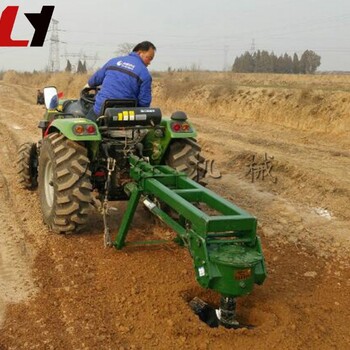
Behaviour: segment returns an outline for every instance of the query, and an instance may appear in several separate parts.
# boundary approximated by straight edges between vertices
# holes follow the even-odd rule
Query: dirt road
[[[203,153],[208,160],[215,159],[215,169],[222,173],[221,179],[208,178],[208,187],[245,209],[257,217],[269,274],[268,279],[250,295],[238,301],[238,320],[257,326],[251,330],[210,329],[189,310],[188,301],[196,295],[217,306],[218,295],[200,288],[195,281],[191,258],[186,250],[173,244],[151,248],[128,248],[121,251],[103,248],[103,222],[97,214],[92,217],[87,230],[79,235],[63,236],[50,233],[42,222],[37,194],[20,189],[16,177],[16,149],[23,142],[40,138],[37,125],[44,108],[35,105],[35,89],[0,81],[0,349],[287,349],[350,349],[350,275],[348,259],[350,248],[350,205],[350,140],[346,135],[334,136],[289,128],[277,123],[263,123],[258,120],[233,119],[223,115],[210,116],[190,114],[191,120],[196,124]],[[171,235],[166,229],[153,225],[145,211],[139,208],[128,237],[133,240]],[[266,152],[273,165],[269,176],[252,180],[249,168],[253,155],[261,163]],[[119,211],[110,223],[115,233],[125,205],[118,204]],[[157,100],[165,110],[174,110],[171,101]]]

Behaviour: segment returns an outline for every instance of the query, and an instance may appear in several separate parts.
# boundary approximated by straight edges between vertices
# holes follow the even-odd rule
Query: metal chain
[[[107,216],[109,211],[108,204],[108,197],[111,178],[111,175],[115,168],[116,162],[116,160],[110,157],[108,157],[107,162],[107,166],[108,174],[107,179],[105,185],[105,194],[102,209],[102,213],[104,225],[104,248],[112,246],[112,242],[110,234],[110,232],[107,220]]]

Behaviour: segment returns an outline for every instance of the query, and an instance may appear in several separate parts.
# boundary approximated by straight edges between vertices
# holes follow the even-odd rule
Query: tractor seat
[[[104,101],[102,108],[102,115],[103,115],[106,109],[109,108],[113,108],[132,107],[137,107],[137,100],[135,99],[108,99]]]

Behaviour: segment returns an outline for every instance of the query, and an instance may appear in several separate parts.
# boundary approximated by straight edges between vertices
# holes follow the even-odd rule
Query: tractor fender
[[[176,122],[169,118],[163,118],[159,126],[162,128],[162,137],[157,137],[155,130],[150,131],[147,135],[145,139],[145,143],[146,147],[149,151],[147,155],[151,157],[151,164],[160,164],[162,161],[170,145],[174,140],[179,139],[193,139],[198,135],[192,123],[186,120],[187,130],[183,131],[175,131],[173,127]]]
[[[45,136],[54,132],[58,132],[64,135],[68,139],[74,141],[101,141],[101,135],[99,131],[98,127],[95,122],[85,118],[64,118],[60,119],[54,119],[47,128],[45,132]],[[82,131],[79,133],[76,131],[78,130]],[[95,130],[92,132],[93,129],[91,127]],[[90,127],[89,131],[88,127]]]
[[[173,125],[179,122],[168,118],[163,118],[163,119],[160,125],[165,127],[165,138],[169,140],[169,144],[171,139],[186,138],[194,138],[198,135],[193,125],[190,121],[186,120],[185,122],[188,126],[188,130],[186,131],[176,131],[173,129]]]

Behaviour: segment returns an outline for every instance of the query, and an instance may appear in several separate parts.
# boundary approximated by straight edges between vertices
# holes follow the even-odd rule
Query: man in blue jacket
[[[88,113],[87,118],[94,120],[101,115],[104,102],[108,99],[133,99],[137,100],[137,106],[142,107],[149,107],[152,99],[151,90],[152,78],[147,68],[153,59],[155,54],[156,48],[150,41],[143,41],[135,46],[133,50],[129,55],[117,57],[110,60],[100,69],[93,74],[88,81],[88,86],[93,87],[102,86],[96,96],[94,106]]]

